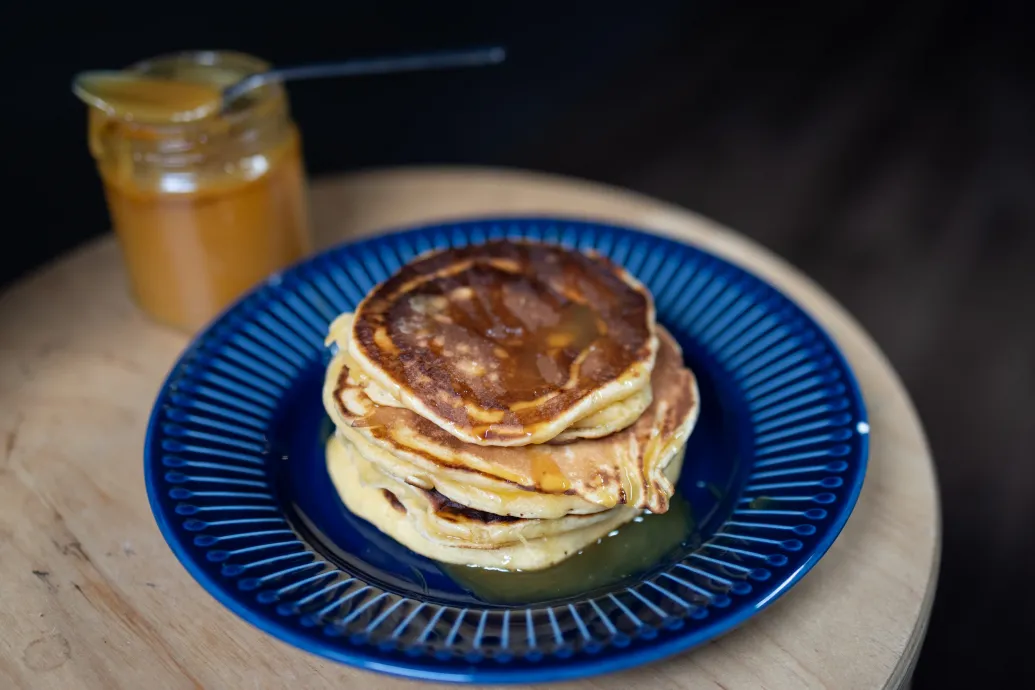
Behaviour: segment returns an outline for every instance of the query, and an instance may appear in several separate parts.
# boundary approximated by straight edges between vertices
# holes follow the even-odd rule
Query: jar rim
[[[160,73],[168,68],[213,68],[209,70],[202,69],[197,72],[209,76],[217,76],[219,68],[233,75],[233,80],[237,81],[258,72],[266,71],[271,67],[270,63],[260,58],[243,52],[226,50],[190,50],[164,53],[138,61],[128,67],[127,71],[149,74]]]
[[[197,81],[225,88],[253,74],[269,70],[270,62],[243,52],[224,50],[193,50],[164,53],[138,61],[124,69],[127,73]],[[270,83],[253,90],[246,98],[238,98],[230,109],[211,116],[189,121],[134,122],[114,116],[109,117],[114,121],[125,121],[135,132],[168,132],[207,129],[214,127],[234,127],[263,112],[271,112],[285,105],[284,90],[280,83]]]

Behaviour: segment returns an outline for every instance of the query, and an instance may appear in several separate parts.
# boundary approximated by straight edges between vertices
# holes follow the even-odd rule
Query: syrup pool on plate
[[[517,605],[561,599],[613,586],[666,561],[666,557],[697,536],[691,505],[678,494],[672,498],[669,511],[662,514],[644,513],[571,557],[550,568],[532,572],[514,572],[446,564],[439,565],[457,584],[487,603]]]

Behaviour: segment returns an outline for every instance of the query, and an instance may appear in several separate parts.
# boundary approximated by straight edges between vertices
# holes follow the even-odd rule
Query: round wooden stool
[[[131,304],[115,239],[109,236],[87,245],[9,289],[0,298],[0,624],[0,687],[65,690],[72,688],[415,688],[414,682],[379,677],[314,657],[270,638],[221,607],[190,578],[163,541],[151,515],[142,479],[142,445],[150,407],[164,377],[188,337],[151,323]],[[869,473],[856,509],[840,537],[814,570],[774,605],[720,640],[672,659],[635,670],[567,685],[572,688],[872,689],[905,687],[923,638],[935,587],[940,545],[939,505],[931,458],[917,415],[898,377],[873,342],[848,314],[806,277],[745,238],[679,208],[613,188],[545,175],[480,168],[378,170],[314,183],[312,201],[318,244],[324,246],[354,237],[426,222],[474,216],[552,214],[622,223],[684,239],[750,269],[796,299],[837,340],[858,376],[871,420]]]

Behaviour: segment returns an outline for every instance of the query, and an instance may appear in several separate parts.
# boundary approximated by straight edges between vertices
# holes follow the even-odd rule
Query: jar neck
[[[106,181],[122,185],[159,189],[164,192],[191,192],[201,185],[220,181],[246,180],[262,175],[270,164],[269,158],[294,140],[295,131],[282,87],[276,86],[232,111],[189,123],[143,124],[113,118],[97,110],[90,111],[90,148]]]

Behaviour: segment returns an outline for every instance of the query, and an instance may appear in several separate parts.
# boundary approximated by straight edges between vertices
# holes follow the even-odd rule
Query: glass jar
[[[240,98],[227,111],[189,122],[163,121],[136,121],[91,106],[89,116],[89,145],[101,175],[113,225],[121,244],[133,293],[140,306],[158,321],[187,330],[195,331],[259,281],[302,258],[311,249],[305,183],[299,133],[290,116],[286,95],[281,85],[268,85]],[[131,67],[130,74],[210,84],[220,90],[248,75],[269,68],[264,61],[242,54],[227,52],[198,52],[162,56]]]

